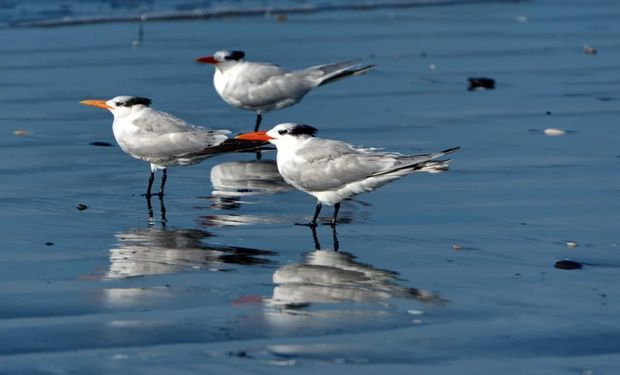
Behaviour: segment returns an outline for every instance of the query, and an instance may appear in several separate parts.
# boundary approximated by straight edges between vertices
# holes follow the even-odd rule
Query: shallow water
[[[616,288],[620,266],[618,221],[620,182],[618,138],[620,63],[620,10],[614,1],[554,1],[550,0],[288,16],[285,23],[270,17],[145,24],[143,43],[132,49],[139,27],[129,23],[60,28],[0,29],[1,107],[0,217],[2,221],[0,259],[0,373],[255,373],[337,371],[371,374],[379,370],[441,374],[482,372],[524,374],[615,373],[620,366],[620,302]],[[296,106],[264,116],[265,127],[289,120],[318,126],[321,136],[402,152],[428,152],[459,145],[448,173],[413,175],[343,204],[341,222],[334,234],[329,226],[320,226],[315,234],[292,223],[309,220],[314,209],[314,199],[286,187],[274,172],[273,152],[257,163],[251,154],[218,156],[195,166],[171,169],[164,203],[154,198],[150,208],[142,196],[149,168],[121,152],[111,135],[111,114],[78,105],[79,100],[129,94],[152,97],[154,107],[201,125],[241,132],[252,128],[255,115],[224,105],[211,87],[212,68],[194,64],[192,59],[224,48],[245,50],[249,59],[273,61],[294,68],[356,57],[377,65],[369,74],[317,89]],[[467,91],[467,77],[486,76],[497,80],[496,90]],[[565,258],[585,264],[582,270],[556,270],[554,263]],[[547,128],[565,129],[565,136],[546,137]],[[584,43],[598,48],[596,56],[582,53]],[[91,147],[92,141],[111,142],[113,147]],[[28,136],[16,137],[14,130],[28,131]]]

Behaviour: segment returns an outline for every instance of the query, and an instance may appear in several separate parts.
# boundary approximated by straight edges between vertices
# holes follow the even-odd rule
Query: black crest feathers
[[[290,128],[289,134],[293,135],[297,135],[306,134],[311,136],[314,137],[318,130],[315,128],[309,125],[300,124],[295,126],[291,129]]]
[[[226,57],[226,60],[231,60],[238,61],[244,58],[245,57],[245,53],[243,51],[239,51],[235,50],[236,51],[232,51],[229,56]]]
[[[124,102],[120,103],[118,103],[119,105],[127,107],[131,107],[135,105],[143,105],[148,107],[151,103],[151,99],[144,97],[132,97],[130,98]]]

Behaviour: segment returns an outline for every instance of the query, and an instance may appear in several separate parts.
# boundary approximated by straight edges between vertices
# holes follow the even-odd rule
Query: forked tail
[[[320,86],[334,82],[347,77],[352,76],[360,75],[365,73],[376,65],[372,64],[370,65],[362,66],[354,60],[346,61],[317,66],[309,69],[322,71],[321,82],[317,85]]]
[[[447,169],[450,159],[442,160],[435,160],[437,159],[451,153],[458,151],[461,147],[454,147],[436,153],[412,156],[410,160],[404,164],[391,169],[375,173],[371,175],[372,177],[390,174],[400,171],[405,170],[422,171],[434,173],[443,171]]]

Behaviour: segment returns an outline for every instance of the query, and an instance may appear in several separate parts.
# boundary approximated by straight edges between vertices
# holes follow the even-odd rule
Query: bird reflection
[[[243,161],[227,162],[216,165],[212,168],[210,175],[211,182],[213,186],[212,198],[214,202],[212,207],[218,209],[239,209],[239,201],[241,197],[262,194],[272,194],[290,190],[293,188],[285,182],[278,172],[276,162],[272,160],[253,160],[251,161]]]
[[[159,196],[160,210],[161,224],[164,228],[165,226],[167,221],[166,216],[166,210],[163,196]],[[148,214],[149,225],[151,226],[154,224],[154,220],[153,209],[151,201],[151,197],[147,196],[144,198],[146,198]]]
[[[253,160],[251,161],[243,161],[227,162],[216,165],[212,168],[210,175],[213,191],[209,198],[212,202],[210,208],[217,210],[224,210],[229,211],[238,210],[245,201],[245,197],[267,194],[273,194],[293,189],[284,181],[278,172],[276,162],[272,160]],[[200,217],[200,224],[206,226],[233,226],[262,223],[276,223],[278,219],[268,216],[229,214],[214,214]]]
[[[285,309],[296,309],[305,308],[314,303],[327,303],[350,302],[360,303],[383,302],[395,297],[398,298],[413,299],[424,302],[439,303],[443,301],[440,296],[425,290],[399,285],[399,274],[394,271],[375,268],[371,265],[358,262],[353,254],[339,251],[339,244],[335,227],[332,227],[333,249],[321,249],[315,228],[311,228],[315,245],[315,251],[306,253],[302,263],[286,265],[277,269],[273,276],[273,282],[277,285],[274,289],[272,298],[268,301],[270,306]]]
[[[211,245],[202,242],[213,235],[205,231],[198,229],[184,229],[168,228],[166,224],[164,203],[162,198],[160,205],[162,219],[160,228],[152,224],[152,207],[149,199],[147,205],[151,224],[146,228],[132,229],[115,235],[117,242],[116,247],[110,249],[110,267],[105,277],[112,278],[122,278],[179,272],[194,269],[204,269],[220,271],[230,270],[230,265],[266,265],[274,263],[265,257],[278,255],[272,251],[231,246]]]

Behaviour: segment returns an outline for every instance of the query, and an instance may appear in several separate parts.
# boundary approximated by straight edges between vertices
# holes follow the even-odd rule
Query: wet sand
[[[132,48],[139,27],[133,23],[54,28],[1,28],[2,113],[0,209],[2,244],[0,251],[0,372],[13,374],[92,373],[312,373],[323,371],[363,374],[381,371],[434,374],[483,373],[521,374],[614,373],[620,366],[620,303],[615,286],[619,280],[620,151],[618,141],[620,62],[620,9],[614,1],[554,1],[550,0],[294,15],[281,22],[271,17],[145,24],[143,43]],[[254,114],[226,106],[212,89],[212,68],[195,64],[193,59],[223,48],[244,50],[250,60],[272,61],[293,68],[358,57],[378,66],[366,75],[319,88],[294,107],[264,116],[264,128],[287,120],[318,126],[320,136],[407,153],[428,152],[461,145],[447,173],[414,175],[343,204],[341,222],[334,234],[329,226],[320,226],[314,239],[309,229],[292,225],[311,218],[315,200],[282,184],[274,170],[273,152],[257,163],[250,154],[215,157],[195,166],[171,169],[163,208],[155,197],[150,210],[142,196],[149,168],[124,154],[112,139],[111,114],[78,105],[79,100],[129,94],[151,97],[154,107],[200,125],[240,132],[252,129]],[[468,77],[491,77],[497,82],[494,90],[468,91]],[[580,262],[584,268],[570,271],[553,267],[560,259]],[[564,129],[564,136],[547,136],[545,129]],[[583,53],[586,43],[598,49],[595,55]],[[113,147],[91,146],[95,141],[112,143]]]

